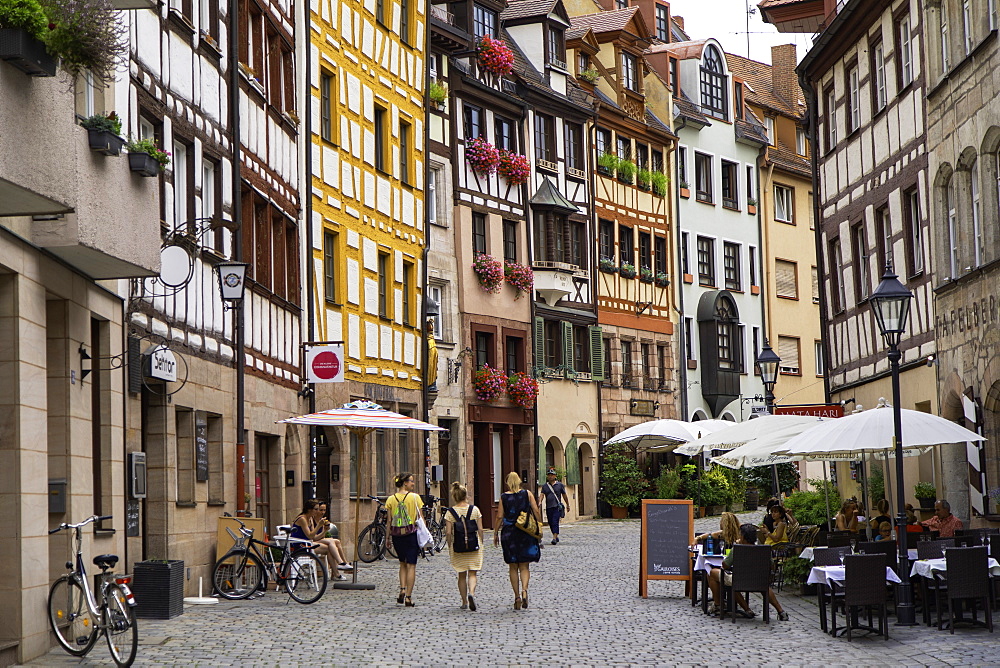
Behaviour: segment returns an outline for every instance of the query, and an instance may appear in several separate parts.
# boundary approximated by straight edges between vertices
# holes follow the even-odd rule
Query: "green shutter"
[[[595,381],[604,381],[604,358],[605,352],[603,348],[602,328],[599,326],[589,326],[588,328],[590,339],[590,363],[592,379]]]
[[[546,454],[545,443],[539,435],[537,438],[536,436],[537,444],[537,474],[536,483],[539,485],[546,480],[545,473],[545,464]]]
[[[534,319],[534,367],[538,369],[545,367],[545,322],[543,318],[536,316]]]
[[[577,443],[577,438],[572,437],[566,447],[565,453],[566,475],[566,485],[577,485],[581,484],[581,477],[579,455],[579,451]]]
[[[573,324],[564,320],[561,324],[562,328],[562,334],[563,356],[562,363],[568,370],[574,368],[573,349]]]

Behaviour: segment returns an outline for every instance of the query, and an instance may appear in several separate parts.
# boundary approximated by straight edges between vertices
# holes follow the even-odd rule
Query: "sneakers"
[[[778,619],[781,621],[788,621],[789,617],[788,613],[784,611],[778,613]]]
[[[343,563],[338,564],[338,569],[341,570],[353,570],[353,565],[345,562]]]
[[[339,575],[332,577],[331,579],[339,581],[346,581],[347,577],[343,574],[339,574]]]

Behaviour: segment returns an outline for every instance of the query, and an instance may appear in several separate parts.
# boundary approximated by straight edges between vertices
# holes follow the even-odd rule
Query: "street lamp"
[[[897,624],[911,626],[916,625],[911,583],[908,576],[909,571],[907,549],[907,539],[904,490],[903,485],[903,460],[900,401],[899,361],[901,356],[898,346],[906,327],[912,295],[898,279],[889,260],[881,281],[870,297],[873,313],[881,333],[889,349],[888,357],[891,369],[893,400],[895,462],[896,466],[897,514],[896,526],[899,552],[899,573],[903,574],[902,581],[897,587]]]
[[[245,281],[248,264],[243,262],[224,261],[216,264],[214,268],[219,283],[221,297],[224,303],[224,308],[228,310],[238,308],[242,305],[245,288]]]
[[[768,414],[772,414],[774,406],[774,387],[776,383],[780,361],[779,357],[771,348],[767,338],[765,338],[763,347],[757,357],[756,362],[761,372],[762,381],[765,388],[765,407]],[[780,484],[776,465],[772,464],[772,484],[774,497],[779,498],[780,490]]]

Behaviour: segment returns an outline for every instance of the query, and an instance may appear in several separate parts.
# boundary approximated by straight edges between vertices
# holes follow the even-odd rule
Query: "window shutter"
[[[604,360],[605,352],[603,346],[602,330],[600,326],[589,326],[588,330],[590,338],[590,363],[592,379],[595,381],[601,381],[605,380],[604,373]]]
[[[546,453],[544,440],[539,436],[536,437],[537,475],[536,479],[540,485],[546,478],[545,472]]]
[[[545,367],[545,323],[543,318],[535,316],[534,321],[534,367],[538,369]]]
[[[795,271],[796,267],[795,263],[780,260],[776,260],[775,265],[776,295],[780,297],[798,298],[797,291]]]
[[[778,336],[778,355],[781,359],[780,364],[780,370],[789,373],[800,373],[799,350],[799,339],[792,337]]]
[[[573,351],[573,326],[571,322],[561,321],[563,353],[562,363],[568,370],[575,369]]]
[[[577,440],[574,436],[568,443],[565,451],[566,481],[566,485],[577,485],[581,484],[579,452]]]

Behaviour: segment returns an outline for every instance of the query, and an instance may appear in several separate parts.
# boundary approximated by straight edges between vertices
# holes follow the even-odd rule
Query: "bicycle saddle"
[[[120,559],[117,555],[109,554],[105,554],[94,557],[93,562],[96,566],[102,569],[109,569],[114,567]]]

